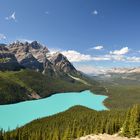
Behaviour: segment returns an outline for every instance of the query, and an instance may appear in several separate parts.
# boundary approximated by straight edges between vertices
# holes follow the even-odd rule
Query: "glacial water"
[[[18,126],[18,127],[23,125],[35,119],[43,117],[52,115],[66,110],[71,107],[76,105],[80,105],[96,110],[106,110],[107,108],[103,105],[103,101],[108,97],[106,96],[100,95],[96,95],[91,92],[88,90],[81,92],[70,92],[57,94],[50,96],[50,97],[38,100],[28,101],[23,102],[15,104],[5,105],[0,105],[0,128],[4,128],[2,129],[7,130],[9,129],[7,128],[14,129]]]

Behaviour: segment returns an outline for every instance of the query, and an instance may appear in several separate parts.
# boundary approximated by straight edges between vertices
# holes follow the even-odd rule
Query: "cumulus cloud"
[[[50,49],[50,54],[52,55],[54,53],[59,52],[66,56],[70,62],[79,62],[94,61],[115,61],[130,62],[140,62],[140,57],[129,57],[124,55],[120,55],[119,56],[117,52],[117,55],[113,54],[99,55],[93,56],[95,55],[84,54],[74,50],[66,50],[54,49]],[[120,54],[124,54],[126,53],[118,53]]]
[[[67,51],[62,51],[61,53],[67,57],[71,62],[75,62],[90,61],[105,61],[110,60],[110,58],[105,56],[92,56],[87,54],[83,54],[74,50],[69,50]]]
[[[90,48],[93,50],[101,50],[105,47],[101,46],[96,46],[94,47]]]
[[[124,47],[119,50],[110,51],[110,54],[117,55],[122,55],[126,54],[130,51],[128,47]]]
[[[0,40],[2,40],[6,39],[6,36],[4,34],[0,34]]]
[[[97,67],[90,65],[79,65],[75,67],[77,68],[77,70],[81,71],[88,74],[94,74],[92,73],[97,74],[101,74],[106,73],[106,72],[108,69],[104,67]]]
[[[93,15],[98,15],[98,11],[96,10],[95,10],[90,13]]]
[[[74,62],[87,61],[93,60],[92,59],[92,57],[90,55],[82,54],[74,50],[70,50],[66,51],[62,51],[61,53],[66,56],[69,60],[69,61]]]
[[[128,57],[127,56],[126,61],[131,62],[140,62],[140,57],[132,56],[134,57]]]
[[[14,11],[11,15],[5,18],[7,20],[12,20],[17,21],[16,18],[16,13]]]
[[[125,57],[122,55],[114,55],[108,54],[103,57],[105,57],[113,61],[125,61]]]

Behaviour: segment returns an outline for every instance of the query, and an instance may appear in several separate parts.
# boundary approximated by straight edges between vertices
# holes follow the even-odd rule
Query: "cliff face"
[[[0,45],[0,70],[4,71],[5,70],[19,70],[21,67],[19,63],[18,63],[16,58],[14,54],[10,53],[11,52],[7,49],[9,48],[6,48],[6,47],[2,45],[1,47]]]
[[[49,59],[50,61],[54,66],[57,71],[64,73],[76,73],[77,71],[74,67],[68,60],[66,57],[67,56],[65,56],[60,53],[56,53],[52,55]]]
[[[43,72],[44,74],[53,75],[57,75],[65,73],[77,73],[77,71],[74,67],[68,60],[65,56],[60,53],[55,53],[50,55],[49,51],[47,47],[42,45],[36,41],[34,41],[31,43],[26,42],[24,43],[18,41],[13,43],[9,45],[8,44],[8,48],[11,53],[14,53],[19,63],[26,68],[37,70]]]

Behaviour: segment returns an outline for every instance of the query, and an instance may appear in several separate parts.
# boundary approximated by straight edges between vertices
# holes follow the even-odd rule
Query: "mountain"
[[[28,139],[35,140],[76,140],[76,138],[87,135],[92,134],[107,133],[113,135],[111,134],[117,133],[121,130],[120,129],[124,123],[126,117],[125,112],[127,111],[121,110],[122,111],[117,110],[103,111],[97,111],[81,106],[74,106],[63,112],[56,114],[52,116],[41,118],[42,119],[37,119],[13,131],[5,133],[4,135],[8,137],[8,136],[12,139],[21,138],[21,140]],[[108,140],[110,139],[106,139],[104,140]]]
[[[32,43],[26,42],[21,42],[17,41],[8,45],[2,45],[0,48],[0,56],[1,60],[0,69],[0,104],[6,104],[15,103],[23,101],[42,98],[47,97],[53,94],[73,91],[80,91],[90,89],[95,92],[105,92],[104,88],[100,86],[99,82],[92,80],[80,72],[76,70],[76,69],[63,54],[56,52],[58,53],[51,54],[46,46],[42,45],[36,41],[30,42]],[[8,69],[10,71],[4,71]]]
[[[124,68],[126,67],[114,68],[95,68],[97,67],[93,68],[91,73],[89,73],[89,75],[93,76],[102,75],[114,74],[112,73],[117,74],[127,74],[136,73],[140,73],[140,67],[134,67],[126,68],[128,67]]]
[[[48,49],[44,46],[40,44],[36,41],[30,42],[32,43],[24,42],[25,43],[17,41],[7,46],[10,52],[15,54],[16,57],[19,63],[26,68],[32,69],[35,70],[43,71],[43,62],[46,57],[47,56],[45,56],[48,51]]]
[[[77,73],[77,70],[75,68],[68,60],[65,56],[58,52],[56,53],[55,53],[51,56],[48,58],[55,68],[57,72],[58,70],[61,74],[61,72],[64,73],[74,73],[72,74]]]
[[[16,58],[14,54],[9,51],[8,48],[6,48],[4,44],[1,44],[0,47],[0,70],[4,71],[5,70],[19,70],[21,67],[19,63],[18,63]]]
[[[13,43],[8,45],[7,47],[11,53],[14,53],[19,63],[26,68],[27,68],[43,72],[44,74],[57,75],[65,73],[74,73],[72,74],[78,73],[76,69],[74,67],[68,60],[66,57],[59,52],[59,53],[50,54],[48,49],[47,47],[42,45],[36,41],[30,42],[32,43],[24,42],[25,43],[17,41]]]
[[[109,98],[104,102],[107,107],[115,109],[114,108],[120,109],[121,108],[126,108],[130,107],[134,104],[139,104],[140,102],[140,78],[139,67],[136,68],[117,68],[109,70],[105,73],[94,76],[93,75],[93,79],[99,82],[106,90],[106,94]]]
[[[114,68],[107,71],[105,72],[110,73],[120,73],[124,74],[128,73],[126,74],[133,73],[140,73],[140,67],[134,67],[130,68]]]

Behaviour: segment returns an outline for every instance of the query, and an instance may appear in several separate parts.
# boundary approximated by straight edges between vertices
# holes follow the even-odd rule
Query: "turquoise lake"
[[[108,97],[106,96],[100,95],[96,95],[91,92],[88,90],[81,92],[70,92],[57,94],[50,96],[50,97],[38,100],[28,101],[23,102],[15,104],[5,105],[0,105],[0,128],[4,128],[2,129],[7,130],[9,129],[7,128],[14,129],[18,126],[21,126],[35,119],[43,117],[52,115],[66,110],[71,107],[75,105],[80,105],[85,106],[92,109],[97,110],[106,110],[107,108],[103,105],[103,101]]]

